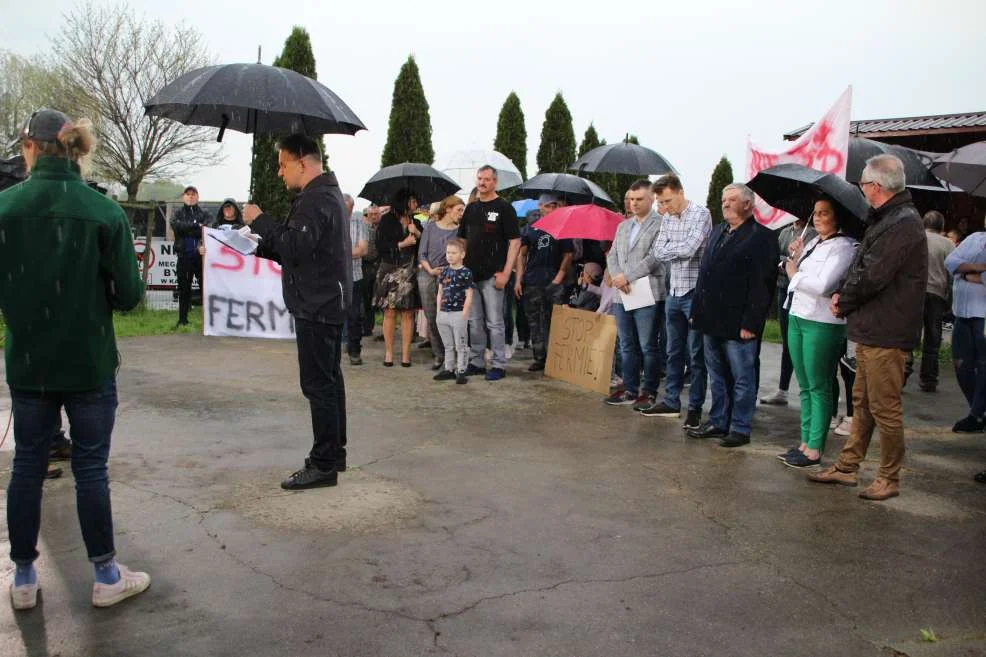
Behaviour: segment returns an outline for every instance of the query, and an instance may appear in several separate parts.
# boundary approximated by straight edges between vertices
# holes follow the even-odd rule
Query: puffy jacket
[[[351,302],[352,284],[352,248],[349,232],[349,221],[342,195],[334,173],[325,173],[312,180],[294,199],[287,221],[283,222],[265,213],[257,217],[250,228],[263,239],[256,255],[278,261],[282,266],[283,295],[286,306],[295,318],[322,323],[340,324],[344,322]]]
[[[847,319],[848,340],[868,346],[912,350],[918,345],[922,328],[923,307],[928,275],[927,240],[921,218],[911,199],[910,193],[906,189],[878,208],[870,211],[868,228],[839,290],[839,310]]]
[[[22,390],[75,392],[98,389],[106,383],[119,365],[112,318],[113,309],[129,310],[137,305],[143,293],[130,228],[121,206],[88,187],[81,177],[77,165],[61,158],[43,157],[36,162],[28,180],[0,193],[0,304],[6,324],[6,378],[11,388]]]

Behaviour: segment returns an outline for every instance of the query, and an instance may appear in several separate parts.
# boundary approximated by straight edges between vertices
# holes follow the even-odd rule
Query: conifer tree
[[[381,160],[381,167],[407,162],[434,163],[434,154],[429,109],[421,81],[418,67],[413,56],[408,57],[395,81],[386,143]]]
[[[711,213],[713,224],[722,223],[723,219],[721,200],[722,191],[725,187],[733,182],[733,173],[731,165],[727,158],[723,156],[713,171],[710,183],[706,204]]]
[[[562,173],[567,171],[576,158],[576,145],[571,114],[560,91],[555,97],[546,112],[541,134],[541,139],[537,156],[537,161],[539,173]]]
[[[493,149],[508,157],[519,170],[523,179],[527,180],[527,155],[525,118],[521,106],[519,98],[515,92],[511,91],[504,103],[500,111],[497,124],[497,130]]]

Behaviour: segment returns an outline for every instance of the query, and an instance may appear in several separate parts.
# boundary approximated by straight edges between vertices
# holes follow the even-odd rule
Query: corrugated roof
[[[928,130],[942,130],[975,127],[986,127],[986,112],[967,113],[912,117],[850,121],[850,133],[859,135],[892,132]],[[793,139],[799,137],[813,125],[811,123],[783,135],[785,139]]]

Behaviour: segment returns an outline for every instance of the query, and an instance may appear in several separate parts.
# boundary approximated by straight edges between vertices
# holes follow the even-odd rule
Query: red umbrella
[[[573,205],[556,209],[534,223],[533,227],[548,233],[557,239],[587,239],[603,241],[613,241],[618,225],[626,218],[617,213],[596,205]]]

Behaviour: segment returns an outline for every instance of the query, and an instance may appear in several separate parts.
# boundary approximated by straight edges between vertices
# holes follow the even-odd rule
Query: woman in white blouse
[[[786,269],[790,279],[788,303],[789,314],[788,344],[800,390],[801,424],[801,440],[799,445],[778,456],[788,466],[801,468],[819,465],[832,416],[833,400],[833,382],[838,361],[844,349],[846,338],[846,320],[835,317],[830,310],[831,296],[837,289],[855,255],[856,241],[842,233],[843,221],[838,208],[824,196],[814,204],[813,223],[818,235],[804,245],[799,238],[792,243]]]

